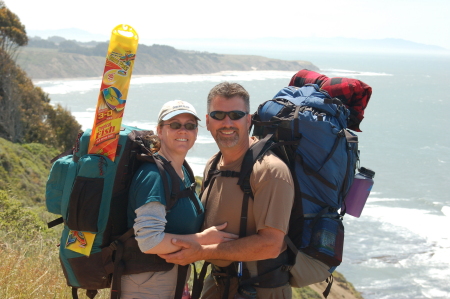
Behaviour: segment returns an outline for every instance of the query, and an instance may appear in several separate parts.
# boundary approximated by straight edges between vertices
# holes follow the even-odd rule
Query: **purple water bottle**
[[[374,183],[373,179],[375,175],[374,171],[365,167],[361,167],[356,175],[347,195],[344,201],[345,209],[346,213],[359,218],[369,195]]]

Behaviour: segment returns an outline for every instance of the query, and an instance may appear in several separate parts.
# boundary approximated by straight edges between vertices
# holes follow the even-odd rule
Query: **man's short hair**
[[[225,99],[230,99],[236,96],[241,97],[244,101],[246,108],[246,112],[250,113],[250,108],[249,99],[250,97],[248,92],[238,83],[222,82],[215,86],[211,89],[208,95],[207,104],[207,113],[211,112],[210,111],[210,106],[213,99],[217,96],[221,96],[227,98]]]

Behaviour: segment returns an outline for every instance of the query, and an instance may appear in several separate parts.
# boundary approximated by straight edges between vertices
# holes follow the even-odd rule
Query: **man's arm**
[[[218,260],[241,261],[251,261],[268,259],[278,257],[282,249],[285,233],[277,229],[271,228],[266,228],[258,231],[257,234],[242,238],[237,240],[224,243],[208,245],[201,245],[196,242],[189,242],[177,239],[172,240],[174,245],[181,247],[180,251],[170,254],[161,254],[160,257],[164,258],[167,262],[184,265],[200,260]]]
[[[187,235],[181,235],[166,233],[164,233],[164,236],[161,242],[152,248],[143,253],[150,254],[161,254],[172,253],[182,249],[182,247],[172,242],[173,239],[190,243],[197,243],[201,245],[213,244],[235,240],[239,237],[234,234],[221,231],[227,227],[227,223],[223,224],[218,226],[214,226],[207,229],[199,233]]]

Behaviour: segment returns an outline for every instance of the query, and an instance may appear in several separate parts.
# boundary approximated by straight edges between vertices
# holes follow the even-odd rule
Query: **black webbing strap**
[[[301,135],[299,125],[299,114],[301,106],[297,106],[295,110],[293,118],[294,124],[294,132],[293,130],[294,136],[295,138],[300,139],[301,137]]]
[[[229,171],[221,171],[217,169],[217,167],[219,163],[222,156],[221,152],[218,152],[213,160],[209,169],[206,177],[203,182],[202,189],[200,196],[201,199],[205,190],[208,189],[207,194],[205,201],[204,207],[206,209],[210,193],[217,177],[221,176],[228,177],[239,177],[240,173],[239,172]]]
[[[187,171],[190,179],[193,182],[195,182],[195,177],[193,171],[190,166],[187,162],[188,161],[184,160],[183,165]]]
[[[153,160],[156,165],[158,169],[163,182],[164,191],[166,196],[166,210],[168,210],[167,205],[169,204],[169,200],[171,192],[171,190],[169,190],[169,184],[168,179],[165,173],[165,171],[164,164],[162,160],[158,159],[154,156],[153,155]]]
[[[77,290],[79,290],[75,287],[72,287],[71,294],[72,292],[72,298],[74,299],[78,299],[78,295]]]
[[[346,139],[348,143],[358,143],[358,136],[354,135],[351,134],[348,130],[344,130],[344,132]]]
[[[195,183],[192,183],[191,186],[181,191],[176,194],[176,200],[177,200],[184,197],[189,197],[190,201],[191,200],[195,207],[197,211],[197,214],[201,214],[203,212],[198,201],[195,196]]]
[[[177,282],[175,292],[174,299],[181,299],[182,297],[185,284],[187,275],[187,270],[188,272],[189,265],[184,266],[178,265]]]
[[[166,209],[169,210],[175,205],[177,200],[178,200],[177,196],[176,196],[180,189],[180,181],[178,175],[175,170],[171,164],[171,161],[167,161],[166,159],[162,158],[161,159],[162,163],[163,161],[163,167],[167,173],[168,173],[171,178],[172,184],[172,188],[169,194],[166,193]],[[160,175],[166,177],[165,173]]]
[[[286,235],[285,236],[284,241],[285,241],[289,249],[296,255],[298,254],[298,249],[290,238]]]
[[[248,209],[250,193],[244,193],[242,205],[241,209],[240,226],[239,234],[239,238],[242,238],[246,236]]]
[[[301,196],[302,192],[296,173],[295,164],[289,166],[293,177],[295,194],[294,196],[294,200],[290,215],[289,223],[289,227],[288,234],[290,241],[295,242],[294,244],[301,244],[302,240],[303,231],[304,223],[304,216],[303,201]],[[287,255],[290,259],[289,263],[293,265],[295,262],[295,255],[292,251]]]
[[[280,124],[283,121],[280,119],[268,121],[259,121],[255,119],[252,119],[252,125],[255,125],[255,129],[257,127],[263,127],[261,126],[268,127],[275,127],[275,126]]]
[[[320,171],[323,167],[331,158],[336,150],[338,145],[339,145],[339,140],[340,142],[341,138],[345,136],[345,132],[344,134],[345,129],[342,129],[342,130],[338,132],[334,143],[332,148],[330,152],[327,156],[321,167],[320,167],[318,171]]]
[[[171,161],[167,161],[166,159],[161,156],[155,155],[150,156],[145,154],[143,155],[138,155],[138,160],[146,162],[155,163],[162,179],[166,200],[166,210],[170,210],[176,203],[179,198],[188,197],[193,203],[199,215],[203,212],[195,196],[195,177],[191,168],[186,160],[182,163],[188,174],[190,182],[193,182],[190,187],[180,191],[180,181],[178,175],[171,164]],[[170,191],[169,185],[170,186],[166,171],[170,178],[172,182],[172,187]]]
[[[57,160],[63,157],[73,154],[73,150],[75,149],[72,148],[68,150],[67,150],[64,152],[56,156],[50,160],[51,165],[52,164]]]
[[[302,165],[303,169],[307,175],[311,175],[314,177],[326,186],[334,190],[337,190],[337,186],[329,182],[313,169],[308,165],[305,163],[301,155],[296,155],[296,160]]]
[[[56,219],[47,223],[49,229],[50,228],[51,228],[57,225],[64,223],[63,217],[60,217]]]
[[[270,148],[272,144],[269,140],[272,138],[273,134],[267,134],[264,139],[258,141],[251,145],[245,154],[240,171],[240,175],[239,179],[237,183],[241,188],[244,193],[249,193],[253,199],[253,193],[252,195],[249,182],[250,176],[253,170],[254,165],[257,160],[262,158],[264,155]]]
[[[200,195],[200,199],[202,196],[202,194],[206,189],[209,185],[211,181],[213,181],[216,177],[220,175],[220,171],[217,170],[217,166],[220,160],[222,155],[221,152],[218,152],[215,157],[211,164],[211,165],[206,177],[203,182],[202,187],[202,191]]]
[[[319,200],[314,197],[302,192],[300,192],[301,197],[308,200],[309,201],[324,208],[330,206]]]
[[[228,299],[229,295],[230,283],[231,278],[229,274],[230,273],[227,273],[227,277],[225,279],[224,288],[224,292],[222,296],[222,299]]]
[[[86,290],[86,296],[91,299],[96,298],[94,297],[98,294],[98,290]],[[72,287],[72,298],[74,299],[78,299],[78,288],[74,287]]]
[[[313,229],[319,219],[323,217],[322,216],[329,212],[329,207],[326,207],[323,209],[318,213],[317,214],[314,218],[312,222],[311,222],[309,226],[312,230]]]
[[[348,148],[347,149],[347,165],[346,174],[345,174],[343,183],[342,188],[340,192],[340,196],[342,199],[344,201],[347,194],[342,193],[348,189],[349,179],[349,171],[350,173],[352,167],[351,162],[350,156],[352,155],[351,150],[352,149],[349,143],[358,143],[358,138],[356,135],[352,135],[349,131],[345,130],[344,129],[344,133],[346,138]],[[343,202],[340,214],[342,216],[344,216],[346,212],[346,207],[345,202]]]
[[[206,261],[204,261],[200,273],[197,279],[197,274],[195,266],[195,264],[193,264],[194,268],[194,281],[191,294],[191,299],[199,299],[203,288],[205,276],[206,276],[208,265],[209,267],[210,263]]]
[[[328,284],[326,288],[322,294],[326,299],[329,294],[334,280],[334,278],[332,274],[326,279],[326,281]]]
[[[115,254],[114,266],[113,277],[110,296],[111,299],[119,299],[121,291],[121,279],[125,266],[125,264],[122,259],[124,250],[124,244],[126,240],[134,235],[134,231],[132,227],[124,234],[115,241],[110,244],[110,248],[116,251]]]
[[[86,290],[86,296],[91,299],[92,299],[98,294],[98,290]]]

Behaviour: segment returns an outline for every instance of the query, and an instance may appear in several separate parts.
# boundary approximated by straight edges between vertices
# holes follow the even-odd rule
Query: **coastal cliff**
[[[273,59],[260,56],[248,55],[230,55],[193,51],[178,50],[170,46],[158,45],[147,46],[140,44],[136,56],[136,62],[133,75],[189,74],[204,74],[228,71],[272,70],[285,71],[297,71],[301,69],[320,70],[315,65],[307,61],[292,61]],[[99,43],[94,47],[80,46],[78,42],[70,41],[69,46],[63,42],[49,46],[47,40],[45,44],[30,42],[29,46],[22,48],[17,60],[18,65],[33,79],[41,79],[91,77],[101,76],[104,68],[107,47],[106,43]]]

